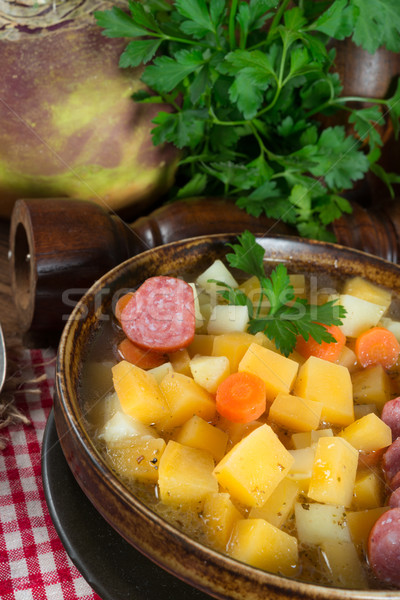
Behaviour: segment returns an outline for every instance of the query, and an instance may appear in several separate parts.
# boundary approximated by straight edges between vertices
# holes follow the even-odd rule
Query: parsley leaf
[[[226,301],[232,304],[248,306],[250,318],[248,329],[250,333],[264,332],[275,344],[278,349],[286,356],[292,352],[296,344],[298,335],[308,339],[311,335],[318,343],[335,341],[333,337],[323,325],[340,325],[345,315],[345,309],[333,300],[320,305],[309,304],[307,300],[296,298],[286,268],[283,264],[279,264],[272,271],[269,278],[265,275],[264,266],[264,248],[256,242],[255,236],[247,230],[242,235],[238,236],[238,244],[227,244],[235,251],[226,255],[228,263],[232,267],[238,268],[250,275],[254,275],[259,279],[261,295],[256,313],[253,306],[242,290],[231,289],[228,285],[217,282],[228,289],[219,292]],[[267,298],[269,306],[268,314],[260,316],[260,310],[263,297]]]

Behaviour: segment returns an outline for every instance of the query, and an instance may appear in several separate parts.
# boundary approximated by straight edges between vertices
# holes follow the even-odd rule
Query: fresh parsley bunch
[[[247,306],[249,314],[249,325],[247,330],[251,333],[264,332],[269,339],[273,340],[277,348],[287,357],[296,346],[297,337],[301,336],[307,341],[311,335],[318,343],[325,342],[334,342],[335,338],[327,331],[324,325],[341,325],[346,313],[345,309],[334,300],[318,305],[311,304],[305,299],[296,297],[285,266],[279,263],[268,278],[265,272],[264,265],[265,250],[256,240],[252,233],[246,231],[238,237],[238,244],[228,244],[234,252],[226,254],[226,259],[231,267],[240,269],[249,275],[256,276],[260,284],[260,294],[258,304],[254,309],[253,304],[246,294],[238,288],[233,288],[222,282],[217,282],[220,287],[227,288],[218,292],[229,304]],[[269,309],[266,315],[261,312],[264,298],[268,301]]]
[[[117,6],[95,15],[106,36],[131,38],[119,60],[121,68],[146,65],[141,78],[149,91],[140,91],[133,96],[136,101],[164,105],[154,120],[153,144],[171,143],[182,151],[178,173],[179,189],[176,196],[222,195],[234,198],[239,206],[257,217],[262,213],[296,226],[301,235],[318,239],[332,239],[326,227],[342,214],[351,211],[350,203],[341,195],[370,170],[384,180],[393,195],[392,184],[400,182],[400,175],[385,172],[378,163],[383,142],[377,126],[391,120],[395,136],[399,134],[400,104],[400,83],[390,98],[378,99],[341,96],[342,87],[334,67],[335,50],[329,47],[328,41],[349,38],[373,54],[382,45],[395,52],[400,51],[400,13],[398,0],[224,0],[147,0],[142,2],[129,0],[130,15]],[[331,115],[340,110],[354,130],[354,136],[347,134],[343,125],[322,128],[318,115]]]

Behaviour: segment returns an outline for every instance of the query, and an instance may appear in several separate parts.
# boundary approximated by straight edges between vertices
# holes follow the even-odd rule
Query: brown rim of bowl
[[[56,396],[68,428],[72,430],[98,478],[104,480],[122,502],[130,506],[150,524],[161,527],[169,537],[196,555],[197,559],[204,563],[211,559],[218,569],[227,570],[230,577],[240,576],[242,580],[247,582],[250,590],[253,583],[271,592],[273,598],[275,594],[318,600],[365,600],[383,598],[399,600],[400,592],[395,590],[352,590],[309,583],[274,574],[248,565],[207,547],[192,539],[159,516],[134,496],[111,471],[89,437],[80,414],[73,382],[68,376],[71,369],[71,348],[77,344],[78,352],[82,347],[82,330],[88,329],[88,321],[84,319],[87,313],[87,305],[94,310],[92,321],[96,321],[102,313],[101,306],[95,306],[95,298],[102,297],[101,292],[126,276],[131,264],[139,268],[155,254],[173,253],[179,262],[179,253],[191,248],[216,247],[222,252],[227,242],[232,243],[238,236],[218,234],[187,239],[151,249],[120,264],[94,283],[75,307],[66,324],[61,337],[57,356],[56,371]],[[302,265],[309,264],[315,267],[314,261],[318,258],[318,270],[341,268],[345,275],[362,274],[373,281],[378,273],[384,271],[386,285],[400,294],[400,267],[381,258],[335,244],[281,236],[269,236],[256,239],[265,246],[267,252],[271,250],[269,244],[274,243],[274,249],[268,258],[273,261],[291,261]],[[135,546],[160,566],[179,578],[218,598],[241,598],[242,594],[224,595],[223,590],[215,590],[210,580],[210,587],[204,584],[204,578],[199,581],[169,567],[140,546]],[[113,525],[96,505],[103,517]],[[85,490],[81,481],[77,478],[80,486]]]

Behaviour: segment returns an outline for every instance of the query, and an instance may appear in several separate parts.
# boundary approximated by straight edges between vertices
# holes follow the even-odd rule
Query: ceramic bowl
[[[64,329],[58,350],[54,412],[58,436],[68,464],[81,488],[105,520],[125,539],[161,567],[182,580],[216,598],[233,600],[276,600],[289,597],[311,600],[363,600],[375,598],[400,598],[400,592],[386,591],[353,591],[306,583],[269,573],[246,565],[196,542],[157,515],[124,486],[107,466],[90,438],[82,410],[83,400],[80,390],[80,378],[82,367],[93,343],[94,335],[111,314],[112,300],[121,288],[135,287],[150,276],[202,271],[216,258],[222,258],[228,249],[225,243],[234,241],[236,237],[216,235],[177,242],[150,250],[119,265],[96,282],[76,306]],[[358,275],[392,289],[395,296],[400,294],[400,267],[367,254],[331,244],[286,237],[264,237],[257,240],[266,248],[266,258],[274,263],[283,262],[292,268],[347,277]]]

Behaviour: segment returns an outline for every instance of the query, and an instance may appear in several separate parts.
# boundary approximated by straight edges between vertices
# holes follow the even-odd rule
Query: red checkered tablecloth
[[[7,442],[6,448],[0,451],[0,600],[100,600],[69,559],[56,532],[47,508],[41,478],[41,446],[46,422],[52,406],[55,358],[53,350],[32,350],[26,352],[22,365],[26,382],[17,393],[18,406],[29,419],[31,424],[13,425],[0,432]]]

